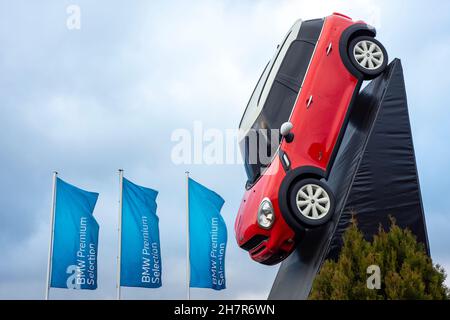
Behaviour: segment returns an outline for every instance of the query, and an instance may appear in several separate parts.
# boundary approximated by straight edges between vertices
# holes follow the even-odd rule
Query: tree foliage
[[[329,260],[325,261],[313,284],[312,290],[309,298],[313,300],[331,299],[336,300],[396,299],[449,299],[450,295],[449,290],[444,283],[446,276],[444,269],[438,265],[434,265],[426,253],[423,244],[417,242],[415,236],[407,229],[400,229],[392,218],[390,231],[386,232],[380,225],[378,234],[373,237],[373,242],[366,241],[354,220],[343,236],[343,246],[337,261]],[[378,265],[381,272],[380,276],[381,284],[380,289],[368,289],[367,280],[370,276],[367,272],[367,268],[372,265]]]

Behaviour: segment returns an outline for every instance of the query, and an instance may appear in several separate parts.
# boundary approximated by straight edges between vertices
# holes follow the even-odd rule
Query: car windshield
[[[245,168],[248,178],[248,183],[253,184],[265,169],[269,166],[278,148],[281,138],[279,134],[279,129],[284,122],[288,121],[293,108],[314,47],[312,44],[297,39],[301,23],[299,20],[290,30],[277,50],[274,57],[266,66],[254,90],[248,103],[239,127],[240,131],[239,142],[242,155],[244,159]]]

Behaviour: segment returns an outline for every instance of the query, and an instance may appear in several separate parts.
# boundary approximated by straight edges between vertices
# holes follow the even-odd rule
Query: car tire
[[[388,63],[388,55],[384,46],[376,39],[370,36],[360,36],[353,39],[349,44],[348,51],[349,59],[356,69],[362,73],[365,80],[373,79],[380,75],[385,69]]]
[[[289,194],[290,209],[294,216],[294,218],[307,228],[313,228],[323,225],[329,221],[334,213],[335,205],[335,199],[333,193],[326,183],[320,180],[312,178],[297,181],[293,186]]]

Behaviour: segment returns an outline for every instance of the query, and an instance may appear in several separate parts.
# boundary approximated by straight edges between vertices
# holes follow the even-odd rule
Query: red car
[[[335,199],[332,191],[327,184],[327,179],[346,127],[353,102],[359,92],[363,80],[373,79],[384,71],[388,62],[387,52],[382,44],[374,38],[376,34],[375,29],[362,21],[355,22],[345,15],[336,13],[325,18],[306,21],[297,21],[289,31],[277,49],[273,59],[267,64],[253,92],[240,123],[240,145],[248,178],[246,189],[235,223],[235,234],[239,246],[248,251],[253,260],[268,265],[279,263],[291,253],[301,234],[309,229],[323,225],[328,222],[334,213]]]

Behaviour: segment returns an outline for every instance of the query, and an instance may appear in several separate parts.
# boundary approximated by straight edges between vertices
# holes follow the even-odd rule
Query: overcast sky
[[[450,270],[450,216],[447,192],[450,188],[449,148],[450,128],[450,110],[448,104],[450,62],[450,3],[439,1],[209,1],[93,1],[84,0],[60,1],[0,1],[0,159],[1,169],[0,198],[0,298],[40,299],[44,297],[51,197],[51,172],[58,169],[61,178],[82,188],[101,193],[94,214],[100,225],[98,275],[98,290],[80,291],[53,289],[50,297],[68,299],[114,299],[117,243],[118,181],[117,168],[124,168],[126,177],[137,183],[157,190],[163,265],[163,287],[157,290],[123,288],[122,298],[185,298],[185,170],[189,169],[195,179],[219,193],[226,200],[222,213],[228,226],[229,239],[226,265],[228,289],[220,292],[192,288],[192,298],[266,298],[278,268],[268,267],[252,262],[244,251],[238,248],[234,239],[234,219],[244,191],[245,175],[242,165],[174,165],[171,160],[171,133],[178,128],[192,129],[194,120],[200,120],[205,128],[232,129],[237,127],[247,101],[265,64],[272,55],[276,46],[295,20],[322,17],[338,11],[373,24],[378,28],[378,39],[384,43],[391,58],[400,57],[403,63],[414,139],[433,259]],[[66,7],[75,3],[81,7],[81,30],[68,30]]]

